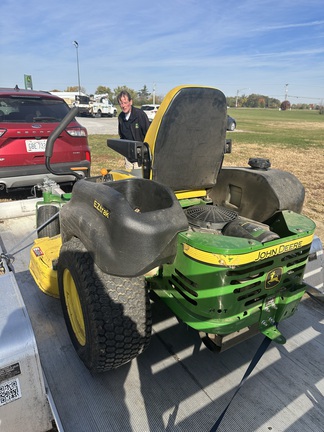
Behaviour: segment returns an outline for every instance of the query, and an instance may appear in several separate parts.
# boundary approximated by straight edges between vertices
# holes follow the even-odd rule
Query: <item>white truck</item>
[[[116,108],[108,98],[108,95],[95,95],[91,101],[90,99],[90,103],[89,112],[91,116],[98,117],[106,116],[111,117],[116,117],[117,115],[117,110]]]
[[[78,107],[78,115],[83,116],[103,117],[101,116],[116,117],[117,115],[117,109],[109,99],[107,94],[100,94],[92,96],[92,95],[89,96],[83,93],[73,92],[49,92],[52,94],[62,98],[72,109],[74,106]]]
[[[52,94],[62,98],[68,104],[70,108],[73,108],[74,106],[78,107],[78,115],[83,116],[88,116],[91,108],[90,103],[90,97],[84,93],[80,92],[58,92],[54,91],[56,92],[49,92]]]

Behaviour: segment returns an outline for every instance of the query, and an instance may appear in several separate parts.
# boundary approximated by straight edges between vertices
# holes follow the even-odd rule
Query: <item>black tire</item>
[[[101,118],[102,117],[102,113],[100,109],[99,109],[96,114],[97,119],[98,118]]]
[[[46,222],[59,211],[59,208],[53,205],[42,205],[37,208],[37,229]],[[60,227],[59,218],[58,215],[55,219],[46,225],[40,230],[38,232],[38,238],[47,237],[54,237],[60,233]]]
[[[60,297],[65,321],[73,344],[80,358],[89,370],[96,372],[102,372],[117,368],[135,358],[146,349],[150,342],[152,322],[151,315],[151,310],[148,293],[144,281],[144,277],[128,278],[115,277],[102,272],[94,262],[92,258],[79,239],[73,238],[62,246],[58,262],[58,280]]]

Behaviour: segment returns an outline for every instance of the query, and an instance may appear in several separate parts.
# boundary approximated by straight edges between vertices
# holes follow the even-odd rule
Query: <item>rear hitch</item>
[[[275,325],[274,326],[261,328],[260,330],[262,334],[263,334],[270,339],[275,342],[279,344],[284,344],[286,343],[286,339],[279,331]]]

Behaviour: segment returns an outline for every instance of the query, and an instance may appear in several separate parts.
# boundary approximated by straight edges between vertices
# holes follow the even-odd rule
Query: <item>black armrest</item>
[[[120,154],[128,159],[132,163],[137,162],[140,167],[143,166],[143,178],[150,178],[151,162],[151,156],[150,149],[147,143],[122,139],[107,139],[107,146],[112,149],[116,151]]]
[[[142,157],[143,143],[138,141],[134,141],[122,139],[107,139],[107,146],[120,154],[128,159],[131,163],[140,162]]]

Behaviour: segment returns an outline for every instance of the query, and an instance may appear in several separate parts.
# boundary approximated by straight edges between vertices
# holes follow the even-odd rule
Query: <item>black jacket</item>
[[[118,117],[118,132],[121,139],[135,140],[136,141],[144,142],[144,138],[149,127],[150,123],[147,116],[145,112],[138,108],[132,106],[131,114],[128,120],[125,119],[125,115],[122,111]]]

